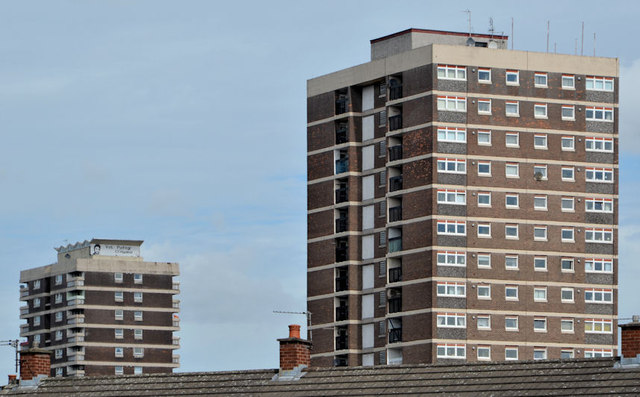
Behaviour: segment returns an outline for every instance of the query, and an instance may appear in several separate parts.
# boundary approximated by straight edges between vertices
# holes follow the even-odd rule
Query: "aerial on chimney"
[[[39,348],[38,349],[37,344],[33,348],[20,351],[20,386],[37,386],[40,381],[50,375],[51,367],[51,351]]]
[[[311,342],[300,338],[300,325],[289,325],[289,338],[278,339],[280,346],[280,364],[279,373],[274,376],[272,380],[284,380],[289,381],[298,379],[305,375],[302,371],[310,365],[310,356]]]
[[[621,364],[623,365],[640,364],[640,315],[632,315],[632,322],[624,324],[618,324],[622,331],[621,332]]]

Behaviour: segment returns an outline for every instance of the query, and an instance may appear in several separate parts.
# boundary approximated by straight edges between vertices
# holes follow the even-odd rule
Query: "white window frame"
[[[466,143],[467,141],[466,137],[467,133],[466,129],[461,128],[449,127],[438,127],[437,132],[437,138],[438,142]]]
[[[54,276],[54,285],[61,285],[63,281],[63,275],[61,274],[59,274]]]
[[[538,210],[547,211],[548,207],[548,197],[545,195],[536,195],[538,196],[534,196],[534,210]],[[544,201],[543,205],[539,205],[540,201]]]
[[[575,151],[575,137],[573,136],[562,136],[561,139],[561,150],[564,151]],[[564,144],[569,143],[566,145]]]
[[[465,66],[451,65],[447,65],[441,64],[437,66],[437,76],[439,80],[450,80],[467,81],[467,70]]]
[[[613,321],[609,319],[601,319],[594,318],[590,319],[584,319],[585,334],[613,334]]]
[[[447,266],[466,267],[466,252],[446,251],[438,251],[436,256],[437,260],[437,266]],[[449,261],[452,260],[452,262]]]
[[[491,84],[492,81],[491,76],[491,69],[489,68],[478,68],[478,83],[487,84]],[[485,74],[483,73],[488,73],[488,79],[481,79],[481,74]]]
[[[548,117],[547,104],[540,103],[536,103],[535,105],[534,103],[534,118],[539,119],[547,119]]]
[[[561,169],[561,179],[562,181],[571,182],[575,182],[575,169],[574,167],[566,166],[562,166]],[[565,176],[565,171],[570,172],[571,176]]]
[[[547,332],[547,318],[545,317],[534,317],[534,321],[533,326],[534,332]],[[542,328],[536,325],[542,324],[543,323],[544,327]]]
[[[55,359],[61,359],[63,356],[63,349],[55,349]]]
[[[614,204],[613,199],[601,198],[585,198],[585,212],[606,213],[613,213],[613,208]]]
[[[548,267],[548,261],[547,257],[537,256],[539,257],[534,257],[534,271],[547,271]],[[535,262],[544,263],[544,267],[537,267]]]
[[[534,360],[546,360],[548,356],[547,355],[547,349],[545,348],[534,348],[533,357]]]
[[[477,257],[477,264],[478,268],[485,268],[483,269],[491,268],[491,264],[492,262],[491,258],[491,254],[486,254],[482,253],[484,254],[478,254]]]
[[[589,288],[584,290],[584,295],[585,303],[604,304],[613,304],[613,295],[614,297],[613,289],[601,288]]]
[[[505,174],[506,178],[519,178],[519,163],[507,162],[505,164]]]
[[[479,146],[491,146],[492,144],[492,134],[491,130],[477,130],[477,142]],[[481,136],[487,138],[486,140],[484,139],[481,140]]]
[[[57,367],[55,370],[55,377],[59,377],[63,376],[64,367]]]
[[[533,292],[533,298],[534,302],[547,302],[547,287],[534,287]]]
[[[585,349],[584,352],[584,357],[587,358],[596,358],[613,357],[613,353],[612,350],[608,349]]]
[[[124,300],[124,292],[122,291],[115,291],[114,294],[114,301],[117,302],[123,302]]]
[[[586,76],[585,83],[585,89],[588,91],[598,91],[613,92],[614,88],[615,82],[613,77],[593,76]]]
[[[134,366],[134,375],[139,375],[143,374],[143,367],[141,366]]]
[[[117,273],[114,273],[114,282],[117,283],[122,283],[123,281],[123,273],[119,272],[115,272]]]
[[[437,203],[440,204],[462,205],[466,205],[466,190],[442,189],[437,189]]]
[[[114,350],[114,356],[118,358],[120,358],[124,357],[124,348],[122,347],[115,347]]]
[[[477,196],[478,204],[477,202],[478,207],[491,207],[491,192],[479,192],[478,191]],[[484,198],[488,198],[488,202],[486,203],[481,202],[481,197]]]
[[[124,373],[124,367],[122,366],[115,366],[114,371],[115,375],[123,375]]]
[[[505,269],[510,270],[518,270],[519,268],[519,258],[517,254],[513,255],[505,255]],[[515,266],[509,266],[508,263],[509,261],[507,260],[515,260]]]
[[[467,111],[466,97],[448,96],[437,96],[437,110],[440,111],[463,112]]]
[[[134,339],[137,340],[142,340],[143,338],[143,330],[141,329],[134,329]]]
[[[143,312],[141,311],[134,311],[134,321],[143,321]]]
[[[597,228],[585,228],[585,242],[588,243],[611,244],[613,244],[613,229]]]
[[[575,303],[575,295],[574,288],[570,288],[566,287],[568,288],[561,288],[561,302],[566,303]],[[565,298],[565,293],[570,293],[570,298]]]
[[[543,175],[542,176],[541,180],[548,180],[547,165],[539,164],[535,164],[533,168],[534,170],[534,175],[538,172],[539,172]]]
[[[587,151],[598,152],[613,153],[614,149],[614,138],[587,137],[585,140],[585,150]],[[609,146],[609,148],[606,147]]]
[[[55,322],[61,322],[63,319],[63,313],[60,311],[59,311],[55,313]]]
[[[479,223],[477,226],[477,237],[482,238],[491,238],[491,224],[487,223]]]
[[[575,115],[575,106],[573,105],[562,105],[561,108],[561,119],[565,121],[574,121],[576,120]]]
[[[588,121],[610,122],[614,122],[614,109],[606,107],[585,107],[585,119]]]
[[[124,337],[124,329],[120,328],[116,328],[114,331],[114,338],[117,339],[123,339]]]
[[[142,284],[143,282],[143,274],[137,273],[135,273],[133,278],[134,280],[134,284]]]
[[[518,348],[516,347],[505,347],[505,361],[511,361],[518,360],[518,354],[519,356]],[[515,353],[515,355],[512,354]]]
[[[561,318],[561,325],[560,330],[561,328],[561,333],[573,333],[575,332],[575,328],[574,319],[566,318]],[[570,325],[570,328],[564,329],[565,324],[566,325]]]
[[[546,134],[534,134],[534,148],[536,149],[543,150],[547,150],[548,148],[548,135]],[[537,140],[542,140],[543,142],[542,144],[537,142],[539,141]]]
[[[508,117],[518,117],[520,116],[519,111],[519,101],[505,101],[505,115]],[[516,109],[511,109],[514,105]],[[509,111],[510,109],[516,111]]]
[[[547,88],[548,86],[548,75],[547,73],[539,72],[535,72],[534,75],[534,86],[538,88]],[[544,82],[539,82],[539,80],[542,80],[543,78]]]
[[[505,135],[505,146],[508,147],[520,148],[519,141],[519,133],[517,132],[506,132]],[[509,143],[507,137],[511,136],[509,137],[515,137],[516,143]]]
[[[491,300],[491,285],[477,285],[477,299],[480,300]]]
[[[575,229],[573,228],[561,228],[561,241],[564,242],[574,243],[575,241]]]
[[[548,227],[546,226],[537,225],[535,226],[534,227],[534,234],[533,232],[534,237],[534,241],[548,241]],[[543,231],[544,236],[540,235]]]
[[[437,344],[437,358],[460,359],[466,359],[466,344]]]
[[[134,302],[141,303],[139,302],[143,302],[143,293],[138,291],[139,292],[134,292]]]
[[[477,329],[480,330],[491,330],[491,316],[489,315],[479,315],[476,317],[476,321]],[[481,325],[481,319],[483,323],[486,321],[486,323]]]
[[[519,289],[517,285],[505,285],[505,300],[514,301],[520,300],[519,299],[519,293],[518,289]],[[515,296],[509,296],[508,291],[515,291]]]
[[[478,346],[477,349],[477,360],[480,361],[490,361],[491,359],[491,347],[489,346]]]
[[[33,326],[36,327],[40,326],[41,322],[41,320],[40,316],[34,316],[33,319]]]
[[[437,313],[437,328],[466,328],[466,313]]]
[[[114,312],[115,321],[116,320],[123,320],[124,318],[124,311],[120,309],[116,309]]]
[[[477,106],[478,114],[483,115],[491,115],[492,112],[491,99],[478,99],[477,102]],[[482,104],[482,109],[481,107]]]
[[[515,209],[519,209],[519,194],[515,193],[517,194],[506,194],[505,197],[505,207],[508,208]],[[508,204],[508,200],[509,198],[513,198],[515,197],[517,204],[515,205]]]
[[[134,347],[133,350],[133,357],[136,358],[140,358],[144,357],[144,348],[140,347]]]
[[[506,85],[519,85],[519,71],[517,70],[506,70],[505,75],[505,81]],[[513,81],[509,81],[509,77],[511,76],[516,78],[511,80]]]
[[[477,172],[478,176],[489,177],[491,176],[491,161],[478,161],[477,164]],[[480,169],[481,165],[484,167],[488,166],[488,171],[481,171]]]
[[[561,197],[561,211],[564,212],[575,212],[575,199],[572,197]],[[565,207],[565,203],[571,203],[571,207]]]
[[[437,158],[437,167],[438,173],[466,174],[466,160],[462,159],[448,158]],[[450,170],[448,166],[453,165],[454,170]]]
[[[41,281],[39,280],[34,280],[32,283],[32,289],[36,290],[41,288]]]
[[[515,239],[515,240],[519,239],[519,225],[517,224],[505,224],[505,239]],[[510,232],[514,231],[515,229],[515,235]]]
[[[466,284],[457,282],[437,282],[437,296],[450,297],[455,297],[466,298]]]
[[[563,74],[561,80],[561,85],[562,89],[576,90],[575,89],[575,76],[573,75]]]
[[[518,316],[505,316],[505,330],[508,331],[518,331],[519,329],[519,320]],[[509,327],[508,324],[507,320],[515,320],[515,327]]]
[[[585,273],[596,273],[613,274],[613,259],[587,258],[585,261]]]
[[[573,258],[569,258],[563,257],[560,262],[561,266],[560,265],[561,272],[563,272],[567,273],[567,272],[571,273],[575,272],[574,267],[575,263],[575,259]],[[569,264],[570,264],[570,268],[564,268],[564,263]]]
[[[599,183],[613,183],[615,174],[614,169],[610,168],[604,168],[586,167],[585,178],[586,182]]]
[[[466,221],[456,221],[442,220],[437,222],[437,235],[466,236]],[[442,226],[444,227],[444,231],[440,232],[440,228]],[[453,226],[453,231],[448,230]],[[460,232],[460,226],[463,229]]]

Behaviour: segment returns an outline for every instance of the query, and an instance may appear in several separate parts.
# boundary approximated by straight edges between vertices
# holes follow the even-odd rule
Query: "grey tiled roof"
[[[640,395],[640,367],[616,368],[617,359],[577,359],[550,361],[526,361],[478,364],[474,363],[453,365],[412,365],[342,368],[312,368],[298,381],[271,381],[277,370],[262,370],[164,374],[152,375],[91,377],[79,378],[47,378],[35,391],[30,389],[27,393],[39,396],[167,396],[224,395],[306,396],[422,395],[441,394],[465,396],[604,395]],[[21,394],[15,388],[11,394]]]

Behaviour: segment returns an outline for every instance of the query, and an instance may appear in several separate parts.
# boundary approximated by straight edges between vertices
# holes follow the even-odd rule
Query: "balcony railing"
[[[67,339],[68,343],[77,343],[84,342],[85,338],[84,334],[80,335],[78,335],[72,336]]]
[[[392,131],[400,129],[402,129],[402,116],[401,114],[389,117],[389,130]]]
[[[336,131],[336,145],[348,142],[348,131],[346,127],[339,127]]]
[[[176,281],[173,281],[172,284],[172,289],[175,291],[179,291],[180,289],[180,282]]]
[[[402,301],[401,297],[396,297],[389,299],[389,313],[394,313],[401,312],[402,310]]]
[[[335,198],[336,203],[340,203],[348,201],[348,188],[346,187],[341,187],[335,190],[336,200]]]
[[[348,277],[346,276],[337,276],[335,280],[336,285],[335,283],[336,292],[344,291],[348,290]]]
[[[172,303],[172,307],[175,309],[179,309],[180,307],[180,300],[173,300]]]
[[[71,288],[73,287],[77,287],[84,286],[84,279],[77,278],[67,282],[67,287]]]
[[[338,174],[342,173],[347,172],[349,167],[349,163],[348,158],[344,158],[335,161],[335,173]]]
[[[390,329],[389,332],[389,343],[394,343],[401,342],[402,340],[402,330],[401,328],[397,328],[395,329]]]
[[[390,192],[391,192],[403,189],[403,180],[402,175],[398,175],[400,176],[395,176],[390,178],[389,181],[389,188]]]
[[[172,362],[175,364],[179,364],[180,360],[180,356],[178,355],[173,355],[172,358]]]
[[[398,282],[402,281],[402,268],[400,267],[396,267],[392,268],[389,268],[389,282],[391,283]]]
[[[402,250],[402,238],[400,237],[394,237],[396,238],[391,238],[389,239],[388,252],[390,253],[397,252]]]
[[[67,303],[68,303],[68,306],[72,306],[81,305],[85,303],[85,299],[82,297],[70,297]]]
[[[69,315],[67,320],[67,324],[71,325],[76,324],[83,324],[85,321],[85,315],[83,314],[78,314],[74,315]]]
[[[402,145],[396,145],[389,148],[389,161],[394,161],[402,159],[403,156]]]
[[[27,306],[24,306],[20,307],[20,314],[23,315],[28,314],[29,312],[29,307]]]
[[[345,335],[341,335],[336,337],[336,341],[335,342],[336,346],[336,350],[341,350],[348,349],[348,337]]]
[[[344,232],[347,231],[348,221],[348,219],[346,218],[340,218],[335,220],[335,225],[336,233]]]
[[[340,306],[335,308],[336,312],[335,318],[336,316],[336,321],[343,321],[348,319],[348,306]]]
[[[67,371],[67,375],[70,376],[72,376],[81,377],[85,375],[85,370],[71,367],[68,367]]]
[[[402,98],[403,93],[402,92],[402,85],[400,84],[398,85],[390,86],[389,91],[389,99],[392,100],[398,99]]]
[[[389,222],[393,222],[402,220],[402,207],[400,206],[396,206],[398,207],[393,207],[389,209]]]
[[[176,336],[173,336],[172,340],[172,344],[175,345],[180,345],[180,338]]]
[[[20,288],[20,297],[25,297],[29,295],[29,291],[27,287],[23,287],[25,288]]]

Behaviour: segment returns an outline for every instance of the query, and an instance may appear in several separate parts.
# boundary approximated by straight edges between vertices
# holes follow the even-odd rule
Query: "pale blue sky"
[[[511,34],[511,16],[515,21],[515,50],[545,51],[547,19],[551,21],[551,48],[556,42],[558,52],[573,54],[581,20],[585,22],[585,54],[593,54],[593,32],[597,33],[597,55],[621,58],[621,108],[620,317],[640,312],[640,271],[634,260],[640,256],[640,189],[637,184],[640,165],[640,142],[635,131],[640,122],[640,58],[638,50],[640,3],[629,1],[446,2],[426,1],[273,1],[48,1],[0,1],[0,192],[0,302],[0,340],[17,338],[19,331],[18,271],[55,262],[53,247],[92,238],[143,239],[142,254],[148,260],[180,262],[182,273],[181,371],[195,371],[277,367],[277,338],[286,336],[288,323],[305,321],[303,316],[272,314],[272,310],[306,310],[306,79],[365,62],[369,60],[369,40],[411,27],[463,31],[468,27],[464,9],[471,8],[474,31],[486,33],[491,15],[497,31]],[[13,350],[0,346],[0,384],[13,369]]]

